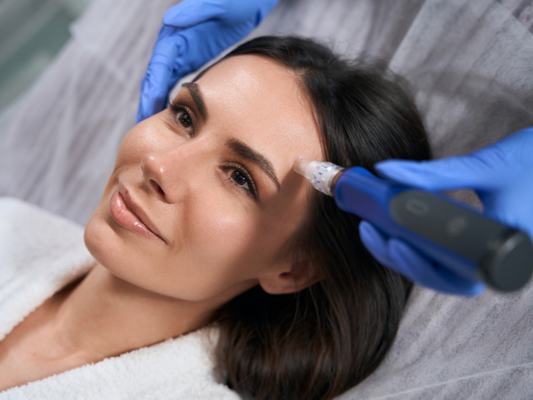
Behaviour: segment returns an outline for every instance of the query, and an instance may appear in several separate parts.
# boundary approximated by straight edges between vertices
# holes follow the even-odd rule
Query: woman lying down
[[[411,286],[404,278],[377,263],[359,242],[358,218],[339,210],[332,199],[317,192],[291,168],[297,156],[330,161],[343,167],[362,166],[371,170],[374,163],[388,158],[427,159],[431,155],[422,121],[410,97],[394,77],[375,68],[341,60],[328,49],[310,40],[290,37],[262,37],[243,44],[182,88],[169,108],[135,126],[122,140],[113,170],[101,201],[85,228],[85,243],[95,260],[94,267],[46,300],[0,341],[0,387],[2,391],[83,366],[89,371],[104,359],[117,356],[207,327],[214,345],[204,347],[212,357],[213,385],[220,381],[239,393],[249,393],[257,399],[331,399],[359,383],[376,369],[392,345]],[[135,398],[163,398],[151,382],[140,379],[130,383]]]

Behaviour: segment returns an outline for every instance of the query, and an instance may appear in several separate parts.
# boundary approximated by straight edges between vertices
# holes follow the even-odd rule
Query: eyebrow
[[[189,91],[193,100],[196,105],[203,120],[206,121],[208,116],[206,107],[198,84],[192,82],[184,83],[182,86],[187,88]]]
[[[272,165],[268,159],[242,142],[234,138],[230,138],[226,143],[226,146],[230,148],[234,152],[243,158],[248,160],[253,163],[259,166],[272,180],[276,184],[279,193],[280,188],[280,184]]]

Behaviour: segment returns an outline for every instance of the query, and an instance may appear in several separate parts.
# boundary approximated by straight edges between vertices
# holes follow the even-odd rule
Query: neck
[[[216,306],[187,302],[150,292],[129,283],[108,272],[103,266],[98,263],[81,282],[71,290],[57,295],[49,322],[43,330],[41,338],[46,344],[43,357],[50,360],[72,357],[81,358],[91,362],[118,355],[128,351],[160,342],[169,338],[176,337],[199,328],[209,322]]]

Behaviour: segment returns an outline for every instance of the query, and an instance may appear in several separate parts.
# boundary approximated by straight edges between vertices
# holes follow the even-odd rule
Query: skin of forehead
[[[292,166],[295,158],[301,155],[313,159],[323,159],[321,142],[315,115],[309,99],[301,87],[296,73],[276,61],[265,57],[252,55],[242,55],[228,58],[210,69],[196,82],[199,86],[209,113],[219,110],[239,119],[238,123],[250,132],[246,137],[246,143],[262,153],[272,162],[278,175],[289,170]],[[273,132],[272,128],[274,125],[279,128]],[[303,154],[291,154],[298,150]],[[268,142],[262,139],[269,137]]]

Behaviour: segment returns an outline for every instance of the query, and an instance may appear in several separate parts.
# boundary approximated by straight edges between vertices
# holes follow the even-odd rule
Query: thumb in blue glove
[[[474,189],[484,204],[484,214],[498,221],[521,230],[533,238],[533,209],[532,205],[533,193],[533,128],[528,128],[509,136],[490,146],[468,155],[432,161],[417,162],[400,160],[388,160],[376,164],[375,169],[382,176],[407,185],[421,188],[431,191],[439,191],[466,188]],[[384,265],[399,272],[422,285],[446,292],[470,295],[475,295],[483,289],[483,285],[468,281],[439,266],[400,240],[386,237],[367,222],[363,222],[360,227],[361,239],[373,256]]]
[[[137,118],[137,123],[166,108],[168,94],[177,81],[182,77],[196,70],[250,33],[276,5],[279,0],[185,0],[168,10],[163,19],[163,26],[160,31],[145,75],[141,85],[141,94]]]

